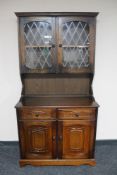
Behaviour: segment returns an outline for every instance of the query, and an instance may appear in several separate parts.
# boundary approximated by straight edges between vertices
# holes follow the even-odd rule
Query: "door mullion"
[[[63,121],[58,121],[58,158],[61,159],[62,159],[63,149]]]
[[[57,53],[57,72],[60,72],[62,61],[62,47],[59,47],[59,45],[61,42],[61,33],[60,32],[61,30],[60,25],[61,27],[60,22],[60,18],[58,17],[56,17],[56,39]]]

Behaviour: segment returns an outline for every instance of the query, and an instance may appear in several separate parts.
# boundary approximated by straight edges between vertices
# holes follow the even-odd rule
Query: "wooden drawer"
[[[58,111],[58,119],[82,119],[80,120],[85,119],[95,119],[96,109],[94,108],[59,108]]]
[[[24,109],[20,109],[19,114],[19,119],[51,119],[56,117],[56,114],[54,109],[46,108],[47,109],[41,108],[22,108]]]

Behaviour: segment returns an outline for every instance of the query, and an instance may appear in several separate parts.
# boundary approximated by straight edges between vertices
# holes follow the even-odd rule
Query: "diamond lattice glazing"
[[[34,22],[30,22],[25,24],[24,26],[24,30],[25,46],[25,53],[26,67],[34,69],[35,68],[42,68],[40,69],[48,68],[52,66],[51,59],[52,58],[51,47],[52,33],[52,29],[51,24],[47,22],[35,21]]]
[[[79,68],[84,67],[88,67],[89,63],[89,52],[88,48],[89,40],[89,27],[87,23],[78,21],[71,21],[63,24],[62,29],[62,36],[63,54],[63,66],[66,67],[71,67],[69,68],[77,67]]]

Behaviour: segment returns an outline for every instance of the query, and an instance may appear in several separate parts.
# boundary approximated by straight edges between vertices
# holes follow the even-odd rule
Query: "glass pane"
[[[33,68],[31,69],[39,68],[43,69],[46,68],[50,68],[52,67],[51,58],[52,57],[50,48],[45,47],[41,48],[42,47],[38,48],[40,47],[36,48],[32,48],[33,47],[29,48],[26,48],[26,64],[25,62],[26,67],[31,68],[29,69]]]
[[[65,47],[67,48],[63,48],[63,65],[64,67],[77,68],[86,67],[89,65],[88,56],[89,58],[88,49],[86,48],[78,48],[72,47],[74,48],[69,48]]]
[[[26,23],[24,26],[24,30],[25,48],[25,58],[26,64],[25,62],[26,67],[30,68],[31,69],[38,68],[45,69],[43,68],[48,68],[52,67],[51,59],[52,57],[51,49],[52,41],[52,27],[50,23],[41,21],[34,21],[32,22]]]
[[[63,55],[63,66],[66,67],[74,68],[88,67],[89,65],[89,48],[88,50],[89,44],[89,27],[87,23],[79,21],[69,21],[71,22],[67,22],[62,25],[62,37]]]

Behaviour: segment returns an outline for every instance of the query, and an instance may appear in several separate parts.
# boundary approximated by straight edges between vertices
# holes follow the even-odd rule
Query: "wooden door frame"
[[[56,44],[55,25],[55,17],[41,17],[35,16],[37,17],[19,17],[19,30],[18,35],[19,35],[18,39],[19,37],[19,49],[20,65],[20,72],[23,73],[47,73],[51,72],[55,73],[57,62],[57,57],[55,57],[56,55],[56,47],[55,49]],[[51,58],[53,66],[49,70],[49,68],[43,70],[37,69],[31,69],[26,67],[25,64],[25,49],[24,32],[24,24],[31,22],[35,22],[33,21],[46,21],[50,23],[52,27],[52,43],[51,52],[52,58]]]
[[[67,16],[69,17],[58,17],[56,18],[57,34],[57,51],[59,71],[63,73],[65,72],[78,73],[86,72],[88,73],[92,72],[93,74],[94,70],[94,65],[95,49],[95,40],[96,26],[96,22],[94,18],[92,17],[81,17],[73,16],[71,17]],[[62,23],[72,21],[74,21],[72,20],[77,21],[86,22],[89,26],[89,38],[90,42],[89,49],[89,67],[83,68],[85,67],[81,68],[75,68],[71,69],[67,67],[65,68],[63,68],[62,63],[62,39],[61,35],[62,35],[61,29]]]

